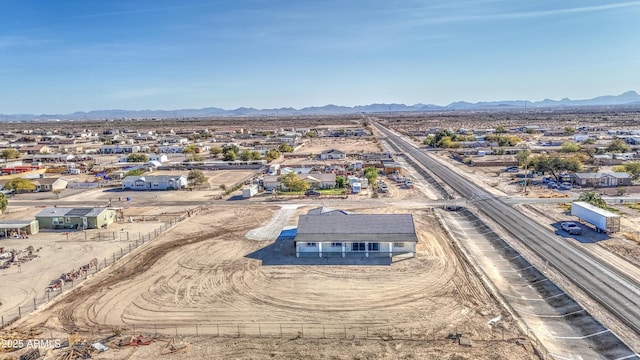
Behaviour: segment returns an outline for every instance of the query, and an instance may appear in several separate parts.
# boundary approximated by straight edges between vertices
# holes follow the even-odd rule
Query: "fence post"
[[[238,335],[236,336],[240,337],[240,327],[238,323],[237,326],[237,333]]]
[[[175,324],[175,333],[177,337],[178,335],[178,331],[177,324]]]
[[[301,338],[304,338],[304,324],[301,324]]]
[[[19,314],[19,318],[21,318],[21,306],[18,306]]]
[[[127,241],[129,241],[129,232],[127,231],[126,233],[127,237]]]
[[[115,253],[112,253],[113,257],[113,261],[115,264]]]
[[[131,252],[131,243],[129,243],[129,252]]]
[[[107,264],[106,260],[106,256],[104,259],[104,268],[106,268]]]
[[[198,324],[197,321],[195,324],[196,334],[197,338],[199,336],[198,329]]]
[[[99,231],[98,234],[98,241],[101,241],[101,235]]]
[[[281,339],[283,337],[282,324],[280,324],[280,331]]]
[[[216,324],[217,330],[217,336],[220,337],[220,335],[219,324]]]
[[[347,338],[346,323],[344,326],[344,334],[345,340]]]
[[[121,258],[123,255],[123,250],[121,247]]]
[[[366,339],[370,338],[369,337],[369,334],[368,325],[366,328]]]
[[[47,296],[47,302],[51,301],[50,300],[50,292],[48,291],[46,292]]]
[[[262,324],[258,323],[259,331],[259,337],[262,337],[261,330],[261,325]]]
[[[327,338],[326,337],[325,330],[325,326],[323,323],[323,339]]]
[[[154,324],[155,337],[156,335],[157,337],[157,324]]]

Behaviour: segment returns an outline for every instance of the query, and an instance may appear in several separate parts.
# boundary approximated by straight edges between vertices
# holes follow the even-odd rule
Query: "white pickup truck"
[[[581,229],[576,223],[572,222],[565,222],[561,223],[561,228],[568,233],[573,235],[577,235],[581,234]]]

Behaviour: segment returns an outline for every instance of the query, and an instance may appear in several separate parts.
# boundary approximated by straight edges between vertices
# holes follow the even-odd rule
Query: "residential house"
[[[311,189],[330,189],[335,188],[336,184],[336,173],[309,173],[307,174],[298,174],[299,178],[309,183]]]
[[[312,189],[328,189],[335,188],[336,184],[336,174],[332,173],[304,173],[298,175],[299,178],[307,182]],[[262,185],[265,190],[286,190],[286,188],[280,181],[280,176],[276,175],[265,175],[262,181]]]
[[[115,154],[132,153],[136,153],[141,151],[141,147],[137,145],[132,145],[128,144],[130,145],[115,145],[101,146],[99,152],[102,154]]]
[[[58,177],[52,177],[50,178],[40,178],[32,179],[31,181],[36,187],[34,191],[37,192],[46,192],[65,189],[67,187],[68,181],[65,179]]]
[[[59,162],[68,162],[73,161],[77,158],[72,154],[35,154],[32,158],[32,162],[54,163]]]
[[[346,159],[346,153],[336,149],[329,149],[331,150],[326,150],[321,153],[320,155],[320,159],[323,160],[342,160]]]
[[[598,173],[590,172],[588,173],[577,173],[573,174],[574,181],[576,185],[590,187],[610,187],[631,185],[631,177],[625,172]]]
[[[110,224],[114,223],[116,218],[115,210],[107,208],[72,208],[55,207],[51,208],[46,208],[36,215],[40,229],[94,229],[105,228]]]
[[[311,210],[305,215],[301,215],[298,220],[298,226],[294,242],[297,257],[302,256],[316,256],[320,257],[339,256],[343,257],[350,256],[391,256],[409,253],[415,255],[417,239],[412,214],[357,214],[339,210],[321,208]]]
[[[149,190],[177,190],[185,188],[188,183],[187,177],[184,175],[144,175],[140,176],[127,176],[122,181],[122,190],[140,190],[144,191]]]
[[[148,160],[151,161],[156,161],[162,163],[167,162],[168,160],[168,158],[166,154],[148,154]]]
[[[36,144],[38,145],[26,145],[19,148],[18,151],[23,154],[46,154],[51,152],[51,148],[49,146],[41,144]]]

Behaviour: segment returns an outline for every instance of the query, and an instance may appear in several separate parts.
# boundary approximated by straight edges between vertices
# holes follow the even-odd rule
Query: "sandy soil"
[[[107,229],[70,232],[42,232],[32,235],[27,239],[4,238],[0,239],[0,247],[4,247],[5,251],[13,249],[22,250],[32,245],[37,251],[35,259],[4,269],[0,269],[0,280],[3,284],[0,293],[0,314],[8,321],[18,314],[18,306],[32,308],[34,298],[40,303],[43,299],[47,298],[45,289],[54,280],[58,278],[60,274],[69,272],[89,263],[94,258],[99,259],[101,266],[105,258],[111,260],[114,253],[127,252],[129,245],[141,240],[143,236],[148,238],[149,234],[165,224],[158,221],[146,221],[142,222],[114,224]],[[43,208],[28,208],[21,211],[15,211],[6,216],[12,219],[22,219],[31,217]],[[141,213],[158,214],[157,209],[138,209],[128,214],[138,217]],[[88,272],[88,276],[93,275],[93,270]],[[170,208],[163,211],[171,212]]]
[[[309,207],[296,208],[289,206],[284,208],[247,207],[205,212],[176,227],[170,234],[164,235],[143,251],[135,251],[115,267],[88,280],[71,294],[63,295],[49,308],[33,315],[19,324],[21,328],[39,327],[58,332],[79,331],[84,334],[101,331],[109,334],[115,326],[131,332],[133,328],[172,333],[176,325],[183,327],[199,323],[199,334],[216,334],[214,324],[243,324],[243,331],[256,334],[256,323],[263,332],[275,331],[274,324],[294,325],[308,324],[306,336],[321,337],[319,325],[340,329],[348,323],[359,336],[366,330],[381,337],[386,330],[398,337],[416,336],[443,338],[449,333],[461,332],[477,340],[487,337],[487,321],[503,311],[486,292],[479,281],[459,258],[429,212],[413,210],[420,239],[416,258],[395,262],[390,266],[263,266],[252,254],[268,246],[272,228],[285,224],[295,224],[295,215],[305,212]],[[492,359],[514,348],[512,341],[497,341],[478,352],[477,359]],[[202,344],[207,347],[223,346],[231,351],[241,351],[238,356],[249,356],[274,341],[258,340],[249,350],[234,350],[234,342],[222,341],[222,345]],[[371,350],[349,345],[349,357],[375,353],[381,342],[370,342]],[[513,339],[522,336],[512,320],[506,320],[504,338]],[[414,355],[417,350],[408,343],[400,343],[399,348],[389,350],[385,358],[407,351]],[[272,223],[254,234],[263,233],[262,242],[248,239],[244,236],[258,224],[267,225]],[[288,356],[302,354],[303,348],[294,343],[279,350]],[[531,353],[519,347],[511,358],[530,358]],[[324,345],[314,340],[328,354],[333,354],[333,342]],[[434,345],[433,350],[447,352]],[[383,212],[395,212],[391,207]]]
[[[378,143],[373,141],[368,137],[360,137],[356,138],[314,138],[305,140],[303,146],[297,151],[299,152],[315,154],[319,154],[323,151],[330,149],[336,149],[348,153],[358,153],[379,152],[380,150]]]

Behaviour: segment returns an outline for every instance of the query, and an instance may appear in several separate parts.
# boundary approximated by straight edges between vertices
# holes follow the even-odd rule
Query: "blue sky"
[[[563,98],[582,99],[640,89],[640,1],[570,0],[358,0],[290,1],[280,0],[188,1],[139,0],[79,1],[55,0],[0,0],[0,113],[60,113],[106,109],[170,109],[216,107],[232,109],[242,106],[260,108],[320,106],[330,104],[353,106],[374,103],[429,103],[443,105],[460,100],[473,102],[493,100]]]

